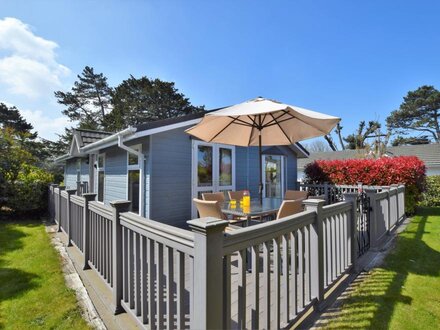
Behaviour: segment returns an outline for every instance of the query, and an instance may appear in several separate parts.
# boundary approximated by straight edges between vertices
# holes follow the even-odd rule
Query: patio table
[[[228,200],[221,205],[221,209],[224,214],[242,217],[246,218],[248,224],[252,217],[261,217],[271,215],[277,213],[282,203],[283,199],[281,198],[263,198],[262,203],[257,199],[252,199],[249,207],[242,206],[237,200],[236,206],[232,206]]]

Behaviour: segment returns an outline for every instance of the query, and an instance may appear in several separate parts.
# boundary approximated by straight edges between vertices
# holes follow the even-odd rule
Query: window
[[[104,192],[105,172],[105,154],[102,154],[98,155],[97,167],[98,177],[98,201],[103,202],[104,200]]]
[[[139,197],[140,187],[140,171],[138,170],[129,170],[128,173],[128,198],[131,202],[131,211],[135,213],[139,213],[139,203],[140,195]]]
[[[284,156],[274,155],[263,155],[263,167],[264,171],[263,176],[263,187],[264,197],[273,198],[282,198],[284,191]]]
[[[127,197],[131,202],[131,211],[135,213],[140,214],[140,179],[141,181],[140,174],[140,162],[143,161],[137,154],[128,153],[127,157],[128,179],[128,186]],[[137,145],[135,146],[130,146],[130,148],[140,152],[142,151],[142,145]]]
[[[134,165],[138,165],[139,162],[138,157],[137,155],[129,153],[128,156],[128,165],[130,166]],[[132,148],[138,151],[140,151],[136,149],[138,148]]]

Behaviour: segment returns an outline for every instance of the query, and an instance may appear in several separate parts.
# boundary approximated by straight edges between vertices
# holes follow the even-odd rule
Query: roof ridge
[[[95,133],[108,134],[110,135],[115,133],[105,131],[93,130],[89,129],[75,128],[74,129],[75,131],[86,132]]]

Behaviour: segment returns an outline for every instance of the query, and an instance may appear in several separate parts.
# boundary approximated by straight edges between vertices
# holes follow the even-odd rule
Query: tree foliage
[[[131,76],[115,88],[112,100],[113,108],[107,119],[113,131],[120,130],[131,125],[136,125],[157,120],[171,118],[204,111],[204,107],[199,107],[193,106],[185,95],[179,92],[174,83],[146,77],[136,78]]]
[[[387,119],[387,126],[398,134],[407,134],[412,131],[421,132],[429,135],[435,142],[440,143],[440,92],[432,86],[427,86],[425,85],[418,88],[417,90],[408,92],[407,96],[405,96],[403,102],[397,110],[393,111]]]
[[[341,149],[344,150],[345,150],[345,145],[343,141],[342,134],[343,125],[342,127],[339,121],[335,129],[335,131],[338,137],[340,145],[341,145]]]
[[[77,76],[78,80],[74,84],[70,92],[56,91],[55,95],[57,102],[67,107],[61,112],[68,117],[72,121],[77,121],[80,128],[97,130],[98,129],[107,129],[105,117],[111,111],[111,99],[112,91],[107,82],[107,78],[101,73],[96,73],[92,67],[86,66],[80,75]]]
[[[429,144],[430,143],[430,139],[425,135],[417,137],[404,137],[400,135],[398,135],[391,143],[392,146],[411,145]]]
[[[3,103],[0,103],[0,127],[4,128],[8,127],[14,129],[17,133],[22,135],[29,139],[34,139],[37,137],[37,133],[32,132],[33,128],[32,124],[28,123],[22,116],[19,111],[14,105],[9,107]]]
[[[44,197],[47,189],[47,184],[53,180],[52,175],[48,172],[41,168],[37,167],[37,159],[25,147],[21,141],[20,134],[11,127],[5,127],[0,129],[0,165],[0,210],[5,206],[15,211],[27,211],[44,209],[46,205]]]
[[[343,139],[348,143],[346,147],[348,149],[364,149],[367,147],[366,143],[366,139],[377,130],[381,128],[381,124],[377,121],[369,121],[367,126],[365,121],[360,121],[357,131],[353,134],[351,134]]]
[[[19,111],[16,107],[9,107],[0,102],[0,211],[5,206],[15,211],[44,210],[46,205],[45,196],[47,189],[47,184],[53,180],[53,176],[47,169],[49,163],[47,162],[50,152],[47,148],[47,144],[39,140],[36,132],[32,132],[33,128],[21,115]]]
[[[434,175],[426,178],[426,187],[421,204],[421,205],[429,207],[440,207],[440,175]]]

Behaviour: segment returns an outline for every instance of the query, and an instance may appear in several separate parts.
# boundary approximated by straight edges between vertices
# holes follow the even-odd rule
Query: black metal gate
[[[358,257],[362,256],[366,252],[369,250],[370,246],[370,199],[365,192],[361,191],[363,192],[359,192],[357,200],[357,235],[358,253]]]

